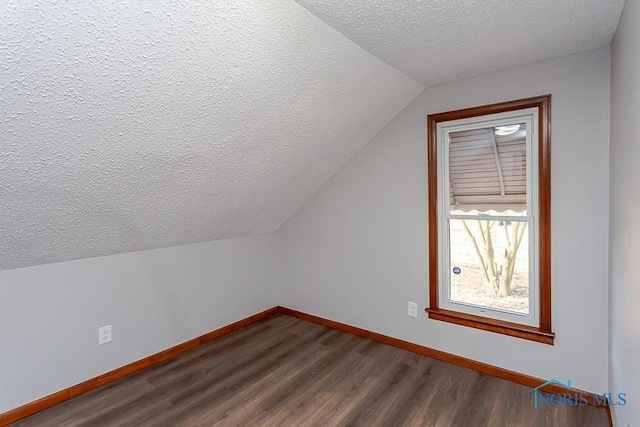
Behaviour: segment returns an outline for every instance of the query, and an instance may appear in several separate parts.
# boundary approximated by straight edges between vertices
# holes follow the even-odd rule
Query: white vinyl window
[[[508,335],[552,345],[555,337],[551,327],[551,196],[550,94],[536,97],[434,114],[427,116],[429,256],[429,305],[426,310],[431,319]]]
[[[539,247],[537,236],[538,222],[538,107],[443,122],[437,123],[438,229],[438,250],[439,254],[438,285],[439,308],[452,311],[535,327],[539,326],[539,297],[537,271]]]

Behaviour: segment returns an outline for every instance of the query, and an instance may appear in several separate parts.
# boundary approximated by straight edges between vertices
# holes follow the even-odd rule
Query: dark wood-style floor
[[[285,315],[275,315],[168,360],[39,413],[14,424],[23,426],[343,426],[609,426],[608,418],[604,409],[593,407],[533,407],[533,399],[527,387]]]

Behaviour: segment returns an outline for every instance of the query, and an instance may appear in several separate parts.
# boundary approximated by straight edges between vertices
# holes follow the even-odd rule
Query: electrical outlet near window
[[[408,302],[408,316],[416,318],[418,317],[418,312],[417,303],[412,302]]]
[[[112,341],[112,328],[111,324],[106,326],[102,327],[99,328],[99,338],[98,342],[100,345],[105,344]]]

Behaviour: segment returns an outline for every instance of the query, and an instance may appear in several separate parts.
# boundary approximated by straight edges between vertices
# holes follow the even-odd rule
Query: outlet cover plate
[[[98,342],[100,345],[105,344],[112,341],[112,328],[111,324],[106,326],[102,327],[99,328],[99,338]]]
[[[418,317],[418,312],[417,303],[412,302],[408,302],[408,316],[416,318]]]

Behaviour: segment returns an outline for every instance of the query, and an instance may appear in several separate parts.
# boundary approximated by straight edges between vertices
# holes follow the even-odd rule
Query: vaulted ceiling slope
[[[337,30],[389,64],[427,86],[563,55],[608,45],[611,41],[622,11],[624,0],[403,0],[296,0]]]
[[[291,0],[270,2],[259,0],[191,1],[68,1],[4,0],[0,7],[0,270],[10,268],[276,231],[319,187],[424,88],[370,54]]]

